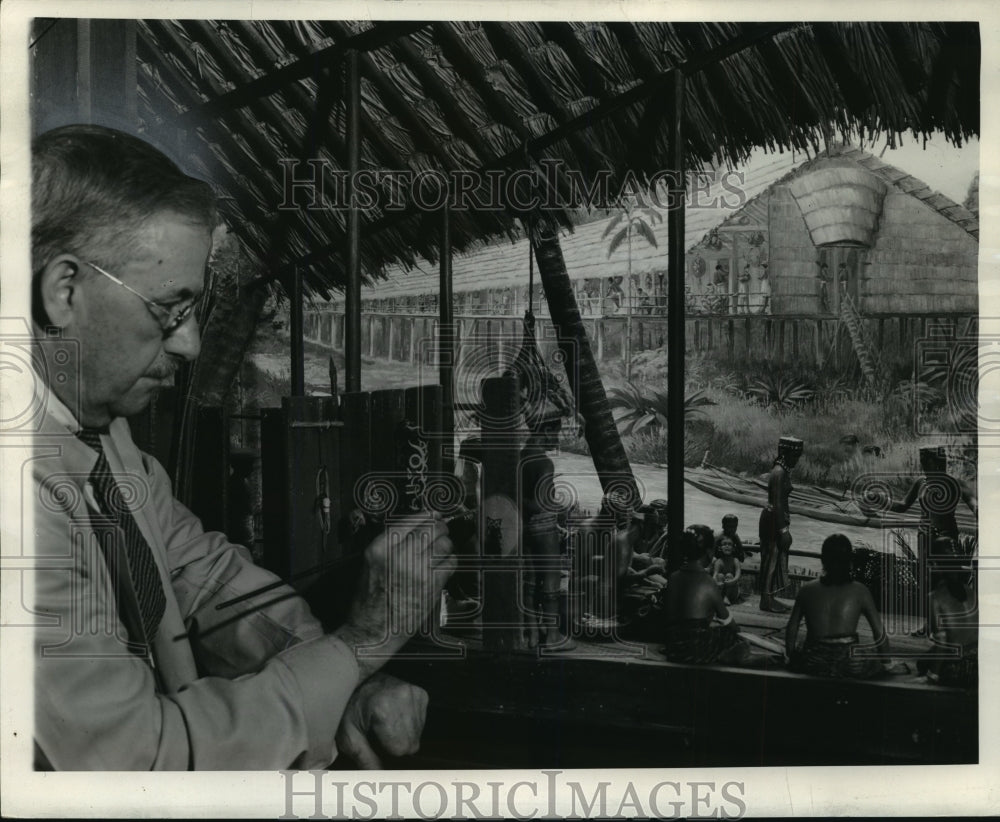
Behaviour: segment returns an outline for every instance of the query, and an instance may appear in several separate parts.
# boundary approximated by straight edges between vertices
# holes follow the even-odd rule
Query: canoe
[[[795,485],[788,504],[791,514],[834,523],[871,528],[916,528],[919,524],[919,509],[916,505],[904,514],[892,513],[874,515],[861,509],[855,501],[820,487]],[[760,479],[742,477],[715,467],[685,468],[685,481],[701,491],[725,500],[759,508],[765,506],[767,499],[766,483]],[[961,532],[977,533],[977,519],[967,511],[957,511],[956,516]]]

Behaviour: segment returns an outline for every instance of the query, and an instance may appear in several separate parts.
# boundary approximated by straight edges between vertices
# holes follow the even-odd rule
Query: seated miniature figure
[[[705,563],[711,561],[714,545],[713,531],[708,526],[697,525],[686,528],[682,538],[683,565],[669,577],[665,601],[666,637],[665,654],[670,661],[688,663],[744,664],[751,656],[749,644],[738,635],[737,627],[723,600],[722,592],[706,570]]]
[[[724,535],[719,543],[719,550],[722,554],[715,557],[710,572],[714,580],[719,587],[727,604],[732,605],[738,603],[740,599],[740,591],[739,580],[742,572],[740,560],[735,556],[735,546],[733,540],[729,537]]]
[[[727,538],[732,541],[734,548],[734,556],[742,563],[752,552],[746,550],[740,537],[737,532],[739,522],[739,518],[734,514],[730,513],[722,516],[722,532],[715,535],[715,557],[721,556],[720,546],[723,539]]]
[[[818,676],[833,677],[871,678],[884,672],[882,660],[886,660],[889,652],[888,643],[882,622],[871,593],[865,585],[852,579],[851,573],[853,549],[850,540],[841,533],[828,536],[822,545],[821,558],[823,574],[819,580],[805,584],[798,593],[786,629],[786,652],[793,670]],[[856,628],[863,615],[873,632],[874,644],[866,647],[860,644]],[[805,617],[807,634],[804,646],[799,650],[796,643],[800,622]]]
[[[971,568],[967,565],[943,564],[934,576],[939,578],[929,597],[929,626],[932,646],[929,658],[918,663],[918,672],[926,674],[929,681],[972,689],[978,685],[978,605],[976,593],[971,583]],[[946,537],[935,540],[934,551],[944,557],[950,546],[938,544],[951,540]]]

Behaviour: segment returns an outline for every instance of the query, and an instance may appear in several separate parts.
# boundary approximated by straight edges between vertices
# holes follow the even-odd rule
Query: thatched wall
[[[866,313],[884,313],[974,312],[978,310],[978,244],[975,238],[923,201],[897,189],[891,189],[885,200],[882,223],[873,248],[866,254],[862,277],[862,311]]]
[[[777,185],[771,191],[768,203],[768,217],[770,244],[770,276],[772,287],[772,314],[780,315],[797,314],[813,315],[819,313],[819,300],[816,263],[817,253],[802,213],[787,185]]]

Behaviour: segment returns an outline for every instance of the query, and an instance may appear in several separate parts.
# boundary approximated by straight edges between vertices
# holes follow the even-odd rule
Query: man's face
[[[194,359],[201,349],[197,321],[193,316],[165,338],[160,323],[165,319],[136,295],[84,265],[87,280],[80,283],[83,305],[78,321],[65,330],[67,335],[79,339],[82,352],[81,422],[88,426],[104,425],[116,417],[133,415],[146,407],[156,390],[168,383],[180,363]],[[205,268],[211,246],[210,231],[170,212],[152,217],[137,236],[135,256],[127,263],[111,273],[148,299],[169,308],[201,295]]]

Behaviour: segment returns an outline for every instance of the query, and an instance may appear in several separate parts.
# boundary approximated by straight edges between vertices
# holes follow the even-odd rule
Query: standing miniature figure
[[[771,314],[771,294],[772,292],[767,263],[763,263],[761,267],[761,271],[758,278],[759,283],[760,305],[760,314]]]
[[[751,277],[749,264],[746,264],[738,277],[738,306],[737,311],[741,314],[746,314],[750,313],[750,297]]]
[[[786,436],[779,439],[778,455],[773,464],[768,480],[768,503],[761,513],[759,524],[759,534],[761,549],[760,610],[782,613],[789,611],[788,607],[775,598],[775,593],[785,587],[787,580],[788,553],[793,541],[790,532],[789,498],[792,490],[790,473],[798,461],[803,449],[803,440]]]

